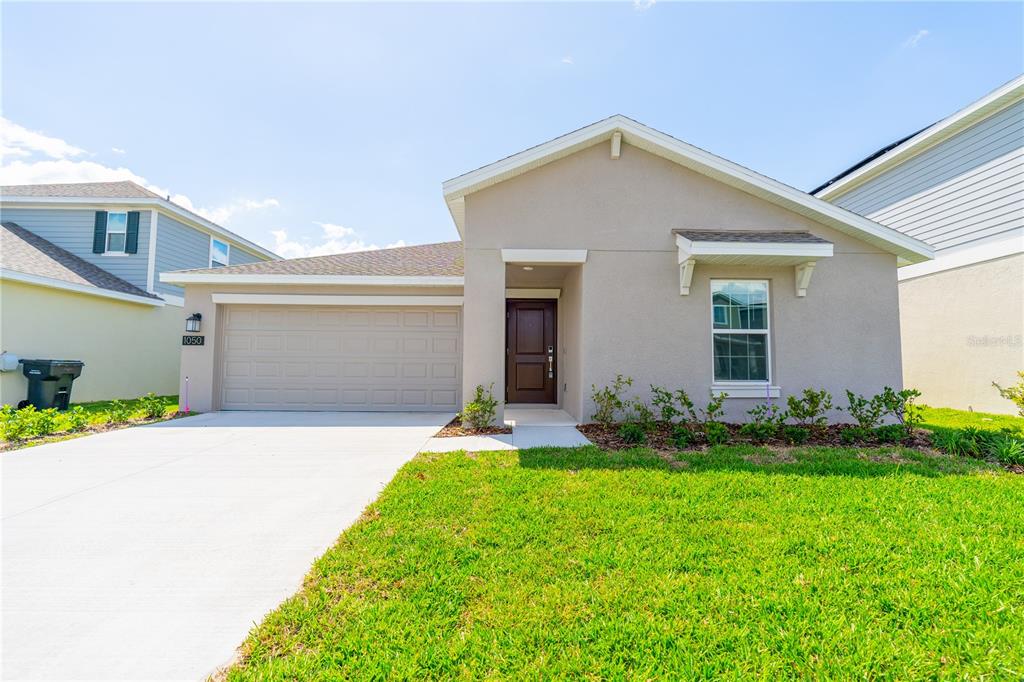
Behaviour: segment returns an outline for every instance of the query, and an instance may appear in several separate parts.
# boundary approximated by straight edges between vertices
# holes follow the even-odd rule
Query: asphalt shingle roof
[[[90,286],[115,292],[160,300],[158,296],[149,293],[39,236],[12,222],[3,222],[0,228],[0,268],[80,285]]]
[[[160,196],[131,181],[113,182],[19,185],[9,185],[0,187],[0,197],[49,197],[72,198],[135,198],[160,199]]]
[[[748,243],[808,243],[827,244],[831,242],[804,231],[767,231],[745,230],[689,230],[679,229],[672,232],[692,241]]]
[[[463,244],[459,241],[339,254],[251,263],[225,267],[188,270],[189,273],[272,275],[338,275],[375,276],[460,276],[464,275]]]

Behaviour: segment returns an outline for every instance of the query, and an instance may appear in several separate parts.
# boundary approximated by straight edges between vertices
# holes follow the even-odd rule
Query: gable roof
[[[862,240],[898,256],[900,264],[917,263],[933,258],[932,249],[925,243],[722,158],[621,115],[616,115],[444,182],[443,193],[450,212],[462,236],[465,220],[465,196],[612,138],[615,133],[620,133],[624,142],[678,164]]]
[[[882,148],[811,191],[815,196],[832,201],[858,186],[936,145],[979,121],[1000,111],[1024,98],[1024,75],[1021,75],[948,117]]]
[[[225,267],[187,270],[161,274],[161,281],[175,283],[212,281],[221,282],[256,282],[291,281],[295,283],[379,283],[366,278],[392,279],[394,284],[421,284],[433,279],[435,284],[459,285],[463,274],[463,243],[458,241],[431,244],[397,247],[367,251],[243,264]]]
[[[252,252],[266,258],[279,259],[278,255],[203,217],[131,181],[109,182],[15,185],[0,186],[0,200],[16,204],[36,205],[71,204],[101,204],[106,207],[123,205],[134,207],[147,206],[162,210],[171,216],[199,227],[220,237],[226,238]]]
[[[776,244],[827,244],[831,243],[806,231],[762,231],[740,230],[703,230],[677,229],[672,232],[692,241],[699,241],[727,243]]]
[[[3,222],[0,226],[0,271],[5,278],[51,286],[63,283],[67,289],[100,295],[107,293],[120,294],[119,298],[140,299],[149,299],[153,304],[162,305],[161,297],[149,293],[12,222]]]

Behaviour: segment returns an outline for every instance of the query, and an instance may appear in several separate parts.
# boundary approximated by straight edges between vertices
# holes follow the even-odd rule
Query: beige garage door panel
[[[461,310],[456,308],[403,308],[255,306],[225,306],[221,376],[222,408],[230,410],[457,410],[460,382]]]

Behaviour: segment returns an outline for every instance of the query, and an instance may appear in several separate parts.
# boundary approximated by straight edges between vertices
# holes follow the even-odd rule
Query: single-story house
[[[366,252],[167,273],[161,279],[185,288],[185,313],[201,313],[203,344],[182,347],[181,395],[197,410],[458,410],[477,385],[490,386],[502,404],[558,405],[581,421],[593,415],[592,387],[610,384],[618,373],[634,378],[634,391],[646,398],[649,384],[685,389],[700,402],[711,392],[728,393],[727,417],[738,419],[756,402],[817,387],[841,396],[846,388],[865,394],[901,384],[897,267],[931,259],[932,249],[918,240],[621,116],[614,116],[442,183],[443,194],[462,241]]]

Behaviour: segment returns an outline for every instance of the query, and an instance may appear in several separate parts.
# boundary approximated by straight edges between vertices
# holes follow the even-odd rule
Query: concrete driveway
[[[2,679],[201,679],[229,660],[252,626],[297,589],[314,559],[325,551],[392,477],[452,415],[399,413],[212,413],[1,454],[2,482]]]

